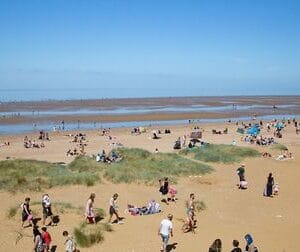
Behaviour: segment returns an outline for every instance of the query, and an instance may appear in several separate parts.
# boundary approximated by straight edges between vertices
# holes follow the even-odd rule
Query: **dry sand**
[[[92,192],[96,193],[95,207],[100,207],[107,210],[110,196],[115,192],[120,193],[119,203],[120,211],[125,218],[125,225],[113,225],[114,232],[105,234],[105,242],[80,251],[101,251],[120,252],[159,251],[161,241],[157,231],[160,222],[167,213],[174,213],[174,237],[170,239],[170,243],[177,243],[175,251],[192,252],[206,251],[215,238],[221,238],[223,243],[223,251],[230,251],[232,239],[239,239],[243,248],[245,244],[243,237],[247,233],[251,233],[260,251],[267,252],[298,252],[298,229],[300,225],[300,206],[297,187],[300,176],[299,167],[300,135],[296,135],[294,127],[290,126],[285,130],[283,139],[276,139],[287,146],[294,155],[294,160],[282,161],[277,161],[272,158],[262,158],[248,159],[243,161],[246,165],[246,175],[249,185],[249,190],[239,191],[236,186],[237,180],[236,169],[238,164],[230,165],[212,164],[216,171],[211,174],[200,177],[182,177],[177,186],[179,202],[167,206],[163,205],[163,213],[150,216],[130,216],[123,213],[128,203],[143,205],[152,198],[159,199],[158,186],[149,186],[133,184],[115,184],[105,181],[101,184],[92,187],[78,186],[73,186],[54,188],[47,191],[54,202],[59,201],[69,202],[77,206],[84,206],[88,196]],[[7,192],[0,192],[1,203],[0,217],[2,225],[0,227],[0,251],[8,252],[13,251],[32,251],[33,243],[31,229],[25,229],[23,238],[16,244],[17,231],[21,231],[20,215],[11,220],[7,219],[6,214],[9,207],[21,204],[24,198],[29,195],[33,201],[39,201],[44,192],[34,193],[21,193],[11,194]],[[42,149],[24,149],[23,144],[24,135],[14,136],[0,136],[0,142],[11,141],[11,147],[0,147],[0,160],[7,157],[22,158],[30,158],[55,162],[70,162],[73,158],[65,156],[65,152],[74,145],[69,138],[60,133],[52,133],[50,142],[45,142],[46,147]],[[169,135],[164,135],[158,140],[151,140],[148,133],[137,136],[132,136],[129,129],[113,129],[111,133],[114,137],[113,141],[122,143],[127,147],[140,147],[153,152],[157,147],[161,152],[173,152],[172,147],[174,142],[178,137],[191,132],[191,125],[170,126],[173,133]],[[206,124],[200,126],[204,128],[203,139],[208,142],[230,144],[234,138],[238,145],[248,145],[240,141],[241,136],[235,132],[236,126],[232,124]],[[189,233],[183,234],[180,229],[182,225],[181,219],[185,218],[185,210],[184,203],[190,192],[194,192],[197,199],[203,200],[207,204],[207,209],[196,216],[198,222],[196,234]],[[66,229],[70,231],[83,220],[83,216],[72,214],[62,214],[60,226],[48,228],[53,238],[53,244],[57,246],[57,251],[64,251],[62,231]],[[112,143],[95,131],[87,131],[87,137],[89,141],[86,150],[87,154],[95,154],[103,149],[109,151]],[[266,198],[261,195],[269,172],[273,173],[276,181],[280,184],[279,196],[272,198]],[[223,129],[229,127],[229,135],[212,135],[211,128]],[[273,155],[281,152],[268,149]],[[252,146],[261,151],[267,148]],[[262,135],[267,135],[264,129]]]

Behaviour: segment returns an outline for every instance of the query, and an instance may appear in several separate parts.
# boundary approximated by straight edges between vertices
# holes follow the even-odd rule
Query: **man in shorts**
[[[173,237],[173,226],[172,222],[173,216],[172,214],[168,214],[167,219],[163,219],[160,224],[159,230],[158,231],[158,235],[160,235],[162,239],[162,245],[161,250],[162,252],[166,252],[167,247],[170,235],[171,236]]]

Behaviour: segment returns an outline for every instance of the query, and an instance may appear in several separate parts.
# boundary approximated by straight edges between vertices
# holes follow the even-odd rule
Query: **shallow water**
[[[257,110],[262,110],[273,111],[273,107],[264,105],[229,105],[219,106],[197,105],[193,105],[184,107],[178,106],[162,106],[140,107],[135,106],[133,107],[121,107],[102,109],[103,110],[95,109],[71,109],[67,110],[63,109],[59,110],[55,110],[31,111],[26,110],[22,111],[8,111],[0,112],[0,116],[10,117],[23,116],[43,117],[44,116],[81,115],[115,115],[136,114],[159,113],[170,112],[168,113],[193,112],[213,112],[234,111]],[[277,107],[277,109],[292,108],[299,108],[299,105],[284,104]]]
[[[65,131],[72,130],[93,130],[107,128],[137,127],[158,126],[188,124],[190,120],[168,120],[166,121],[139,121],[117,122],[109,122],[103,123],[95,122],[65,123]],[[53,131],[54,127],[59,128],[60,125],[53,123],[42,123],[33,125],[25,123],[23,124],[14,124],[0,125],[0,134],[19,134],[29,132],[34,132],[42,130],[47,131]],[[250,117],[239,117],[237,118],[223,118],[203,119],[199,119],[191,120],[192,124],[211,123],[223,122],[227,122],[230,120],[234,122],[237,121],[248,121],[253,119]],[[279,120],[283,119],[290,119],[294,118],[299,119],[300,115],[265,115],[263,116],[258,116],[255,120],[271,120],[275,119]]]

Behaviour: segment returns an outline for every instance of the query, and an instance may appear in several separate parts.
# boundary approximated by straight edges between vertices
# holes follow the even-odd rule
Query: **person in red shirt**
[[[44,252],[46,252],[50,251],[50,245],[52,240],[51,237],[50,233],[48,232],[46,227],[43,227],[41,228],[42,232],[42,237],[44,245]]]

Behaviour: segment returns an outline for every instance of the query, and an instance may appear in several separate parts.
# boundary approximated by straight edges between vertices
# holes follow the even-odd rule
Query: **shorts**
[[[51,208],[52,207],[47,207],[49,208],[43,208],[43,217],[46,218],[49,216],[52,216],[53,214]]]
[[[29,216],[26,212],[22,212],[22,220],[23,222],[27,221],[27,220]]]
[[[169,235],[165,235],[161,234],[162,241],[166,246],[168,243],[169,239]]]
[[[116,211],[114,207],[112,206],[110,206],[109,211],[110,216],[111,215],[116,214]]]

